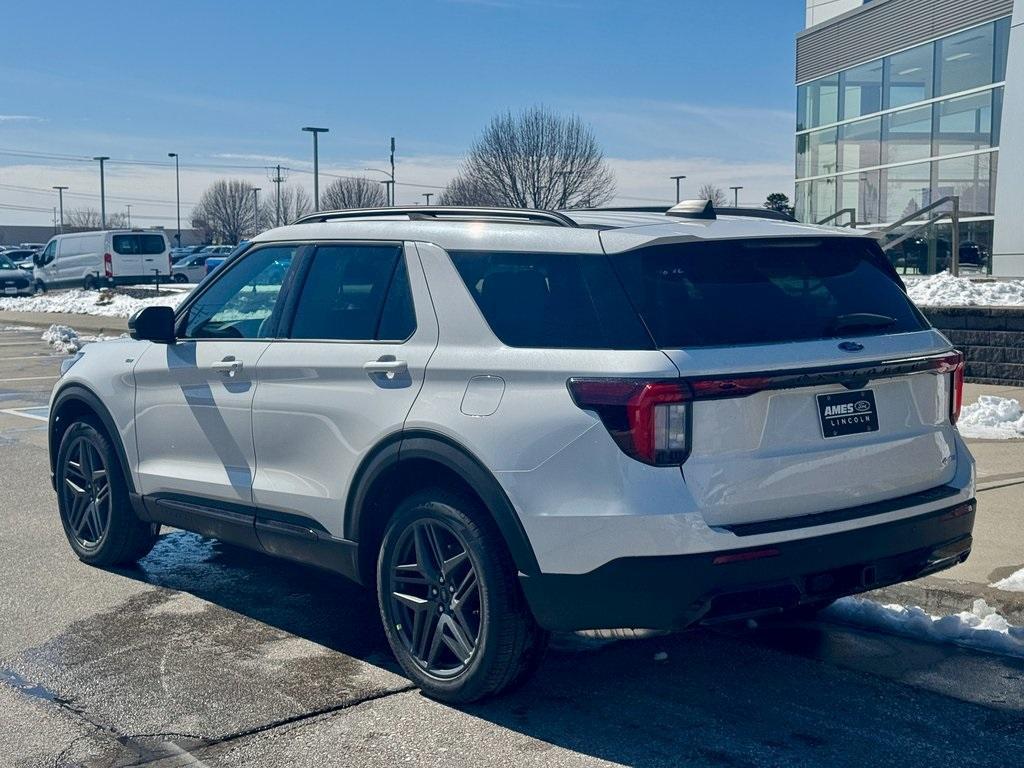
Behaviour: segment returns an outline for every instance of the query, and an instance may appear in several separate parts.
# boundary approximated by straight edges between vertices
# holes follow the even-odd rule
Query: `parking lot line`
[[[60,374],[52,374],[54,375],[26,377],[20,377],[0,379],[0,384],[10,382],[28,381],[37,380],[57,379],[60,378]]]
[[[39,421],[48,422],[49,410],[48,406],[11,409],[0,409],[0,413],[18,416]]]

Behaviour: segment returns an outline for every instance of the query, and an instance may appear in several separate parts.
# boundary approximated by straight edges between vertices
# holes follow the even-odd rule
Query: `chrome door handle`
[[[218,362],[214,362],[211,366],[211,369],[232,377],[243,368],[243,363],[232,356],[229,356]]]
[[[403,374],[408,372],[408,365],[406,361],[396,360],[391,355],[386,355],[375,361],[364,362],[363,369],[367,374],[383,374],[394,375]]]

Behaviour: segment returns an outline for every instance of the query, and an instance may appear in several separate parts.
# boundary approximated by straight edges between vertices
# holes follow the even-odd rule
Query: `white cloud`
[[[46,119],[38,116],[24,115],[6,115],[0,114],[0,123],[9,122],[44,122]]]

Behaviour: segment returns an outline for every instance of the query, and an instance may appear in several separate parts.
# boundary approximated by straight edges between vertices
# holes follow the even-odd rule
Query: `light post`
[[[111,159],[107,156],[97,156],[92,159],[98,161],[99,161],[100,179],[101,213],[101,228],[105,230],[106,229],[105,206],[105,191],[104,168],[104,161]]]
[[[308,126],[302,128],[302,131],[312,133],[313,137],[314,199],[314,210],[318,212],[320,209],[318,175],[318,134],[329,132],[329,129]]]
[[[127,228],[131,229],[131,210],[132,204],[126,204],[127,214]]]
[[[395,204],[395,194],[396,190],[395,185],[395,137],[390,137],[390,164],[391,194],[390,203],[393,207]]]
[[[63,207],[63,191],[69,189],[69,186],[58,185],[51,187],[59,192],[59,210],[60,216],[59,220],[60,224],[60,233],[63,233],[64,226]]]
[[[739,191],[743,189],[743,186],[731,186],[730,188],[734,193],[734,207],[738,207],[738,195]]]
[[[254,186],[252,190],[253,196],[254,231],[255,235],[259,233],[259,219],[258,196],[258,192],[262,189]]]
[[[173,158],[175,163],[176,197],[176,210],[177,220],[176,243],[176,247],[181,248],[181,228],[180,205],[180,186],[179,163],[178,153],[170,152],[167,157]]]
[[[680,182],[688,177],[685,175],[674,175],[669,178],[675,180],[676,194],[676,203],[681,202],[681,186]]]
[[[388,205],[394,206],[394,181],[393,172],[389,174],[386,170],[374,168],[364,168],[363,170],[381,173],[389,178],[385,181],[379,183],[385,184]]]
[[[426,205],[430,206],[430,198],[435,194],[433,193],[421,193],[424,198],[425,196],[426,204]]]

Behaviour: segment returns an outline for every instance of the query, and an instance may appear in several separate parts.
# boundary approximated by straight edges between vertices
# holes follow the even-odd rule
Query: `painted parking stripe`
[[[49,406],[43,406],[39,407],[35,407],[8,409],[0,409],[0,413],[17,416],[40,421],[48,422],[49,412]]]
[[[51,380],[60,378],[60,374],[53,374],[55,375],[27,377],[21,377],[0,379],[0,384],[11,382],[42,380]]]

